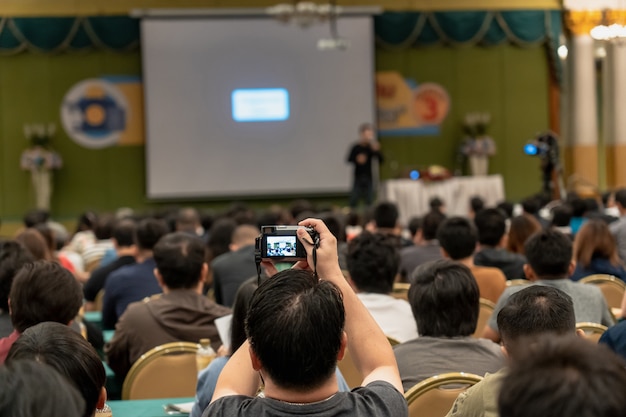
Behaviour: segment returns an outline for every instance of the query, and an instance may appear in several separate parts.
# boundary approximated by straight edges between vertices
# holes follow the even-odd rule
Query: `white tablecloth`
[[[493,206],[505,199],[503,179],[501,175],[490,175],[492,176],[466,177],[454,177],[446,181],[426,182],[419,180],[402,179],[383,181],[380,186],[379,201],[389,201],[397,204],[400,212],[400,221],[406,226],[408,222],[413,216],[422,216],[429,211],[429,200],[434,197],[439,197],[445,203],[448,216],[456,215],[467,216],[469,209],[469,200],[476,195],[484,199],[486,207]]]

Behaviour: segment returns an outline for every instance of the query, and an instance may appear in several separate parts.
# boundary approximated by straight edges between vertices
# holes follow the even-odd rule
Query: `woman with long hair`
[[[587,276],[597,274],[606,274],[615,276],[626,282],[626,271],[619,258],[615,239],[609,230],[608,226],[604,221],[596,219],[586,221],[576,235],[574,243],[574,259],[577,263],[576,268],[571,278],[572,280],[577,281]]]

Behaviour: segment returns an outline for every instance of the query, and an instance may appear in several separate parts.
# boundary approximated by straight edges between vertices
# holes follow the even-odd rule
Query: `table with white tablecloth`
[[[403,179],[388,180],[381,183],[379,195],[379,201],[389,201],[397,204],[400,212],[400,221],[405,226],[413,216],[422,216],[429,211],[429,202],[431,198],[438,197],[445,203],[448,216],[454,215],[467,216],[469,208],[469,200],[475,196],[482,197],[487,207],[494,206],[505,199],[504,184],[502,175],[492,175],[488,176],[478,176],[474,177],[468,176],[453,177],[442,181],[430,181]]]

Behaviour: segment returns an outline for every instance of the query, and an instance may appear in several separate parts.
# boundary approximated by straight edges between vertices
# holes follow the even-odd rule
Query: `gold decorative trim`
[[[603,12],[600,10],[591,10],[587,11],[577,10],[570,10],[565,13],[565,22],[568,29],[575,35],[588,35],[593,28],[603,23]]]

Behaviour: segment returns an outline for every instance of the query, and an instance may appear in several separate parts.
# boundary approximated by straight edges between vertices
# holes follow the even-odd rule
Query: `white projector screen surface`
[[[346,192],[350,189],[351,168],[345,161],[351,143],[357,141],[359,124],[374,121],[373,37],[371,17],[341,17],[338,22],[339,35],[351,42],[347,50],[317,50],[318,39],[329,38],[328,24],[317,25],[304,29],[265,18],[144,19],[141,24],[147,138],[146,153],[148,198],[176,198],[289,195],[295,196]]]

